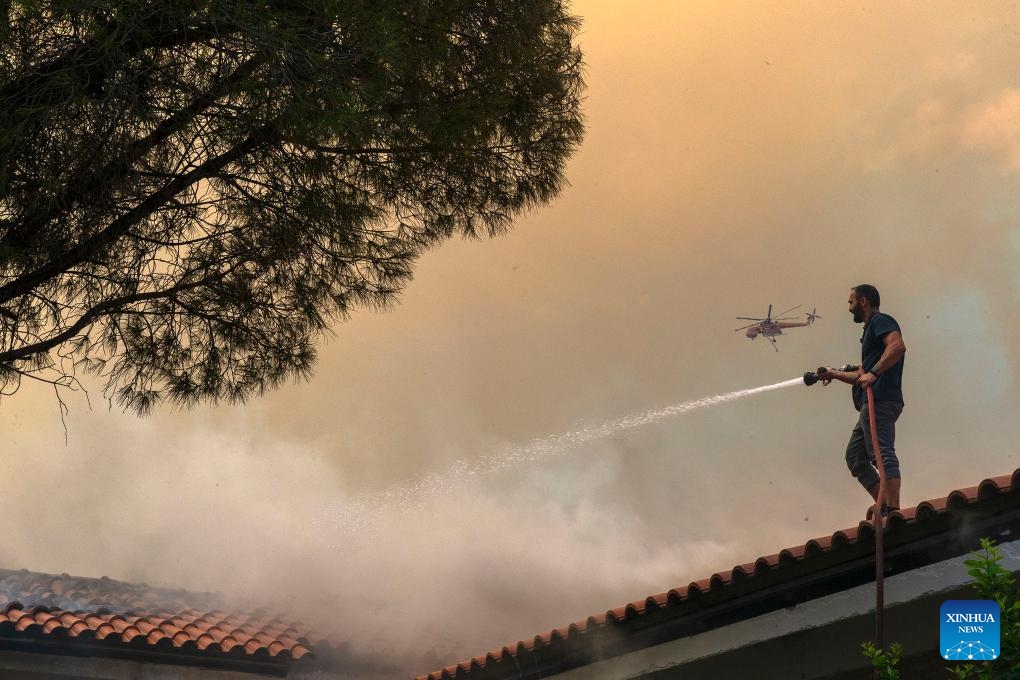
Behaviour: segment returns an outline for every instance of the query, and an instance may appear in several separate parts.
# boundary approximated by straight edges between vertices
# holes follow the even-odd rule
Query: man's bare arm
[[[882,336],[884,346],[883,353],[873,367],[859,378],[857,382],[861,388],[867,389],[873,385],[884,371],[893,366],[905,355],[905,348],[900,331],[892,331]]]
[[[900,331],[891,331],[883,336],[884,349],[881,356],[871,370],[876,375],[881,375],[884,371],[893,366],[904,356],[906,349]],[[843,371],[831,367],[823,374],[818,377],[827,383],[832,380],[837,380],[844,383],[851,384],[857,383],[861,378],[859,371]],[[868,384],[872,384],[875,379],[868,377]]]
[[[882,337],[885,346],[881,356],[871,370],[875,375],[880,375],[900,361],[904,355],[906,350],[900,331],[891,331]]]

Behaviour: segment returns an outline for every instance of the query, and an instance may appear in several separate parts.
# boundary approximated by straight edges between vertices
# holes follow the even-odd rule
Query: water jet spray
[[[527,443],[509,446],[499,451],[473,459],[459,459],[444,470],[427,474],[395,485],[381,493],[347,505],[343,524],[363,526],[371,517],[388,508],[408,509],[420,505],[426,498],[442,495],[476,482],[479,476],[503,471],[552,456],[563,455],[580,446],[627,431],[690,412],[743,398],[800,384],[803,379],[799,377],[773,384],[696,399],[631,415],[597,424],[584,426],[575,430],[534,439]]]

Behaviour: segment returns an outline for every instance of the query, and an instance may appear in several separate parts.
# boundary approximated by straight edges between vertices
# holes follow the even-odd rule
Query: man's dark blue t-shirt
[[[861,340],[862,346],[862,366],[866,372],[872,369],[883,354],[885,347],[883,340],[884,336],[893,331],[900,331],[900,327],[893,317],[887,314],[876,312],[865,326]],[[902,386],[903,356],[897,363],[885,370],[872,387],[874,399],[878,401],[891,401],[903,404]],[[866,393],[855,384],[853,386],[853,399],[858,411],[866,402]]]

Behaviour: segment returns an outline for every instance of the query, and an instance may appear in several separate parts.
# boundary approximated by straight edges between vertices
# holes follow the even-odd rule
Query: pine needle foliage
[[[26,377],[65,385],[83,370],[101,377],[105,396],[140,415],[163,401],[186,407],[201,401],[242,401],[287,379],[309,375],[322,334],[357,308],[389,305],[410,278],[415,257],[453,235],[488,236],[504,233],[515,216],[554,197],[564,184],[564,164],[582,138],[583,65],[576,40],[579,23],[562,0],[162,0],[22,0],[0,3],[0,392],[12,394]]]

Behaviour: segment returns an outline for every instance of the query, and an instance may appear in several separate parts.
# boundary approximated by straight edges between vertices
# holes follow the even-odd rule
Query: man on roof
[[[906,349],[899,325],[893,317],[880,311],[880,296],[876,286],[862,283],[850,289],[848,301],[849,309],[855,323],[863,323],[861,364],[858,370],[848,371],[830,368],[821,376],[827,383],[833,379],[852,385],[852,399],[859,414],[846,449],[846,461],[850,471],[881,508],[883,515],[900,508],[901,471],[895,448],[895,425],[903,409],[902,376]],[[875,425],[880,453],[885,473],[885,485],[883,498],[879,499],[880,481],[871,435],[866,390],[870,387],[873,393]]]

